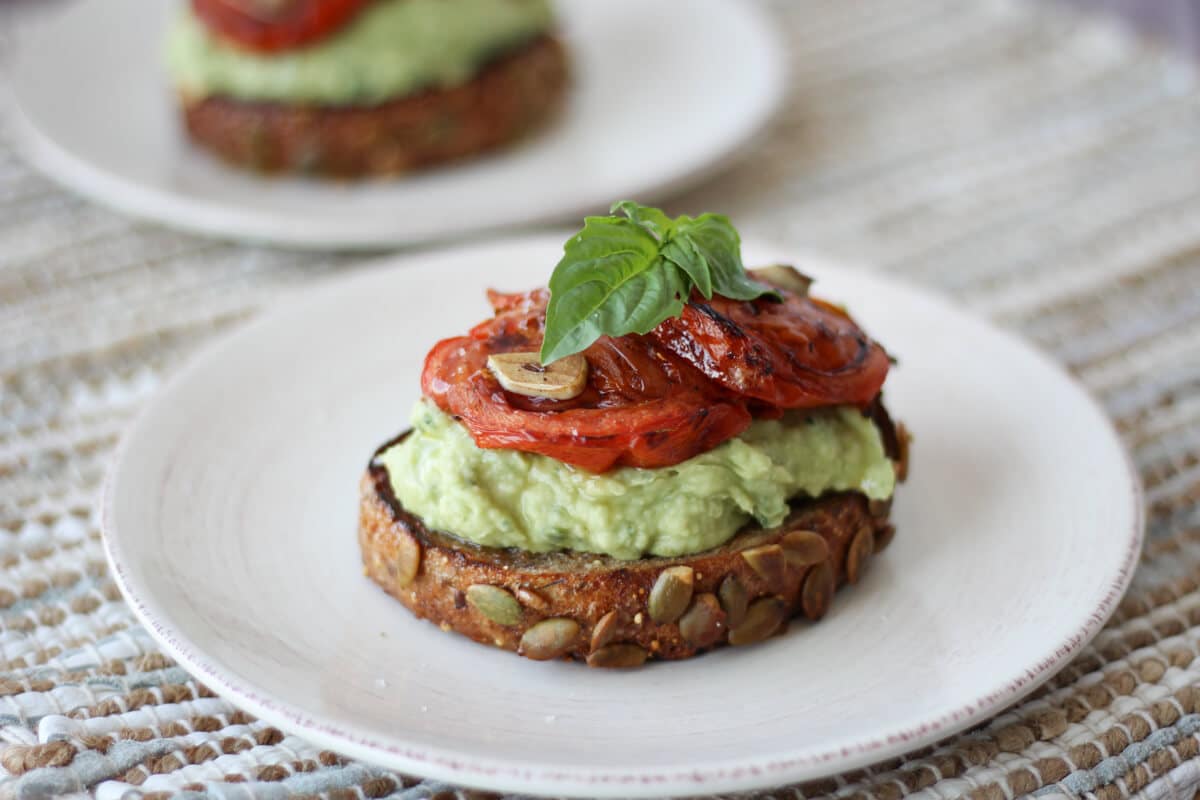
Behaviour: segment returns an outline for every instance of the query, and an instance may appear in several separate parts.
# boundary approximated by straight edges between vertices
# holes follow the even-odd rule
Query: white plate
[[[173,3],[142,0],[82,0],[23,40],[12,81],[23,148],[47,173],[86,195],[131,214],[202,233],[307,248],[363,248],[399,245],[482,229],[568,219],[603,211],[615,197],[649,202],[703,176],[735,154],[758,131],[778,105],[783,84],[782,62],[774,35],[754,4],[724,0],[688,0],[688,14],[666,0],[565,0],[559,3],[575,75],[566,111],[551,127],[514,148],[493,156],[392,181],[340,184],[298,179],[263,179],[227,168],[186,143],[162,62],[162,35]]]
[[[474,643],[416,619],[362,576],[355,536],[357,482],[375,446],[405,427],[427,347],[487,316],[483,287],[523,289],[543,282],[559,256],[563,237],[537,237],[396,259],[380,269],[331,283],[252,323],[205,353],[164,388],[126,437],[105,495],[104,529],[116,577],[137,613],[167,650],[216,691],[273,723],[340,751],[401,770],[470,785],[538,794],[629,796],[726,792],[802,780],[864,765],[935,741],[995,713],[1044,681],[1099,630],[1127,586],[1140,546],[1142,517],[1136,480],[1109,423],[1089,398],[1047,359],[1017,340],[929,295],[853,270],[769,248],[749,249],[750,264],[789,258],[817,276],[819,295],[848,302],[865,326],[901,360],[888,382],[889,406],[916,434],[912,473],[895,506],[899,535],[860,585],[839,594],[830,615],[818,625],[795,624],[787,634],[764,644],[626,672],[606,672],[566,663],[536,663]]]

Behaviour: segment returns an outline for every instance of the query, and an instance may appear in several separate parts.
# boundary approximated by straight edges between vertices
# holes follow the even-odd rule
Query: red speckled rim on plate
[[[1107,588],[1099,603],[1078,629],[1030,665],[970,702],[921,723],[847,746],[789,758],[746,758],[692,768],[637,769],[548,769],[536,765],[462,757],[455,752],[414,742],[388,743],[347,731],[337,723],[271,697],[250,682],[215,666],[185,634],[171,627],[148,594],[132,583],[125,556],[117,542],[112,514],[116,476],[130,437],[124,436],[106,476],[101,503],[103,543],[118,586],[138,618],[164,650],[218,694],[264,720],[345,755],[412,774],[478,788],[535,795],[651,797],[731,792],[780,786],[866,766],[924,747],[989,718],[1030,693],[1062,668],[1104,627],[1130,584],[1141,552],[1144,530],[1143,492],[1131,459],[1101,407],[1084,387],[1049,357],[1011,333],[964,311],[951,302],[924,289],[915,289],[958,314],[966,314],[988,326],[992,332],[1022,346],[1030,354],[1065,378],[1083,397],[1103,423],[1096,434],[1109,437],[1123,457],[1132,499],[1133,518],[1119,567],[1100,582]],[[175,375],[169,384],[184,380],[193,366],[204,361],[203,355]],[[209,344],[210,351],[246,330],[244,326]],[[873,275],[873,279],[915,291],[901,282]],[[319,288],[303,293],[311,297]]]

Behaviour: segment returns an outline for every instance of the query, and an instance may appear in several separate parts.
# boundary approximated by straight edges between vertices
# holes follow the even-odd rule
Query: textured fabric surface
[[[771,6],[789,46],[794,78],[786,111],[742,161],[673,204],[674,210],[721,209],[747,233],[816,249],[945,291],[1045,348],[1084,382],[1112,415],[1143,476],[1150,515],[1146,550],[1130,594],[1100,636],[1036,695],[985,725],[922,753],[775,796],[947,797],[1004,798],[1014,795],[1191,798],[1200,784],[1200,157],[1200,99],[1189,66],[1072,12],[992,0],[778,1]],[[0,793],[21,798],[69,792],[107,797],[186,790],[228,797],[438,795],[453,790],[350,761],[261,723],[211,694],[157,650],[120,598],[104,564],[94,509],[99,483],[122,427],[166,375],[206,340],[319,276],[355,269],[360,259],[236,247],[132,222],[65,193],[21,163],[0,131],[0,779]],[[0,16],[0,39],[12,36],[11,17]],[[0,14],[29,13],[29,2]]]

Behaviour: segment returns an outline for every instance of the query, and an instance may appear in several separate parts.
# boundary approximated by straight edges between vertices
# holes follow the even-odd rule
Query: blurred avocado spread
[[[454,86],[470,79],[484,63],[547,32],[555,22],[548,0],[375,0],[343,29],[311,46],[280,52],[256,53],[237,46],[210,32],[188,7],[181,11],[168,34],[166,61],[176,85],[190,100],[222,95],[242,101],[305,103],[328,105],[370,105],[407,95],[425,88]]]

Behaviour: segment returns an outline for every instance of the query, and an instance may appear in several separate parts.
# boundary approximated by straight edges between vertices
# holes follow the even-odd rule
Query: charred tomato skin
[[[744,403],[707,379],[686,361],[665,350],[647,336],[603,337],[583,353],[589,364],[588,384],[579,396],[565,401],[542,400],[506,392],[485,367],[488,354],[537,351],[542,340],[546,293],[541,291],[522,295],[489,294],[498,316],[473,328],[468,335],[442,340],[428,353],[422,377],[422,391],[443,410],[461,420],[478,446],[540,453],[593,472],[602,472],[617,466],[652,468],[676,464],[741,433],[753,420]]]
[[[822,301],[784,291],[782,302],[766,298],[743,302],[718,296],[707,300],[695,294],[680,317],[667,320],[649,334],[665,348],[691,363],[711,380],[748,399],[781,409],[803,409],[838,404],[866,406],[878,395],[891,365],[887,353],[869,338],[843,310]]]
[[[748,302],[693,297],[681,318],[668,320],[646,336],[602,337],[583,352],[590,369],[583,393],[564,401],[522,396],[505,391],[486,367],[488,355],[507,352],[536,352],[541,345],[549,293],[541,289],[525,293],[487,293],[496,316],[475,326],[465,335],[439,341],[427,356],[421,379],[424,395],[463,424],[478,446],[539,453],[594,473],[620,466],[651,468],[671,466],[706,451],[743,432],[755,418],[778,418],[788,409],[850,403],[866,407],[877,397],[889,366],[887,354],[867,337],[842,310],[820,301],[787,292],[783,302],[766,299]]]

